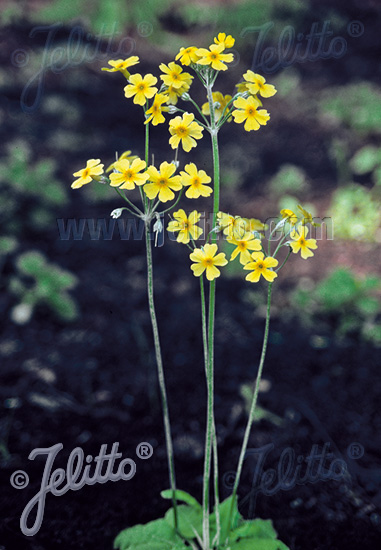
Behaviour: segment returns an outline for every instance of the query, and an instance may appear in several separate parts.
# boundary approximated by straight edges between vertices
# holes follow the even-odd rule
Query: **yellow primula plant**
[[[186,550],[190,548],[206,550],[244,550],[248,548],[288,549],[279,539],[270,522],[259,519],[244,521],[238,510],[237,493],[253,420],[268,340],[272,286],[292,253],[307,259],[317,247],[315,239],[308,235],[309,227],[315,226],[311,215],[300,205],[297,213],[283,209],[276,224],[272,227],[255,218],[248,218],[220,211],[220,168],[218,134],[225,122],[243,124],[247,132],[262,130],[271,118],[263,103],[276,94],[276,89],[260,75],[248,70],[230,95],[213,89],[220,72],[225,73],[234,59],[234,38],[221,32],[207,48],[194,46],[182,47],[173,61],[160,64],[157,75],[129,72],[140,61],[137,56],[109,61],[105,71],[122,75],[127,81],[124,90],[125,97],[142,109],[142,123],[144,130],[144,153],[140,155],[125,151],[105,169],[100,159],[89,159],[84,168],[76,172],[72,188],[76,189],[95,181],[108,185],[116,190],[124,205],[110,213],[115,219],[126,212],[141,219],[145,229],[148,299],[162,407],[168,463],[170,488],[162,492],[162,497],[171,500],[172,504],[165,517],[145,525],[126,529],[117,536],[113,547],[122,550],[137,548],[144,550]],[[203,353],[207,392],[207,408],[202,497],[201,504],[189,494],[177,489],[168,400],[155,305],[152,252],[152,235],[163,231],[162,218],[166,215],[171,216],[167,228],[173,239],[189,248],[190,271],[200,282]],[[261,358],[252,398],[251,407],[237,467],[232,495],[220,503],[219,489],[217,433],[214,412],[214,338],[216,282],[229,262],[237,261],[247,282],[251,284],[267,283],[267,312]],[[168,127],[168,160],[156,165],[150,151],[150,129],[155,130],[160,123]],[[212,153],[212,170],[200,169],[189,157],[189,153],[209,134]],[[186,200],[211,200],[211,214],[208,218],[192,207],[176,208],[182,198]],[[195,81],[205,88],[206,101],[200,105],[191,97]],[[222,252],[221,240],[227,241]],[[225,248],[231,247],[230,257]]]

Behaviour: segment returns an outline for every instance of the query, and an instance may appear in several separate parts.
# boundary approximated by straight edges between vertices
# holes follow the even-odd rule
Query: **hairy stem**
[[[209,548],[209,535],[210,531],[209,518],[209,500],[211,463],[212,447],[213,445],[215,453],[214,462],[215,465],[214,470],[218,472],[218,466],[217,445],[213,443],[213,439],[216,439],[214,414],[214,334],[215,312],[215,298],[216,280],[210,281],[209,298],[208,325],[208,356],[206,378],[207,376],[207,423],[205,447],[203,488],[203,529],[204,547]],[[218,131],[216,127],[212,93],[212,83],[207,83],[207,93],[210,110],[210,118],[211,122],[210,131],[212,144],[213,164],[214,195],[213,206],[212,226],[215,227],[219,205],[220,177],[218,138]],[[212,233],[211,240],[213,244],[217,238],[215,233]],[[216,498],[218,501],[218,482],[214,485],[217,491]]]
[[[238,464],[232,496],[232,501],[229,516],[228,523],[229,531],[231,527],[232,516],[238,488],[241,476],[242,470],[251,430],[254,419],[260,384],[267,348],[269,332],[270,314],[271,305],[272,283],[269,283],[268,288],[267,307],[264,336],[263,340],[261,356],[253,393],[249,416],[247,423],[242,446],[239,458]]]
[[[162,406],[164,425],[168,464],[170,485],[172,492],[172,498],[174,513],[175,529],[178,525],[176,495],[176,484],[173,449],[169,411],[166,386],[162,358],[158,327],[154,301],[152,249],[150,235],[150,222],[146,221],[145,226],[146,246],[147,268],[147,283],[149,307],[151,321],[153,333],[156,361]]]

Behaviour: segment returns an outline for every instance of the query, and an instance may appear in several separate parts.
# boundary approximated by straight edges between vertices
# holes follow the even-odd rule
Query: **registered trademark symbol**
[[[361,36],[364,32],[364,26],[362,22],[357,20],[355,20],[350,22],[347,26],[347,31],[350,36],[356,38]]]
[[[136,448],[136,453],[138,457],[139,458],[145,460],[150,458],[153,454],[153,446],[146,442],[141,442]]]
[[[348,457],[354,460],[361,459],[364,454],[364,448],[360,443],[356,442],[355,442],[351,444],[350,444],[347,450],[347,453]]]

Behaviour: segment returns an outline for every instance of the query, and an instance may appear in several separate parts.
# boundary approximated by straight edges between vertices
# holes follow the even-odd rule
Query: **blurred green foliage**
[[[22,227],[29,224],[36,229],[43,229],[49,226],[54,220],[53,211],[56,206],[61,206],[67,202],[67,193],[62,183],[55,177],[56,163],[54,159],[46,158],[34,161],[30,147],[23,141],[17,141],[9,144],[7,156],[0,161],[0,214],[2,221],[2,228],[14,234],[19,233]]]
[[[0,23],[5,25],[24,18],[37,23],[81,23],[95,33],[105,34],[110,33],[120,34],[135,29],[140,36],[162,46],[173,53],[185,42],[180,34],[195,28],[199,31],[207,28],[208,34],[214,29],[232,34],[238,39],[244,29],[248,29],[248,37],[253,28],[272,21],[274,25],[274,35],[279,35],[285,23],[301,21],[308,8],[304,0],[255,0],[243,0],[239,2],[228,2],[219,4],[217,8],[214,3],[200,3],[178,2],[171,0],[146,0],[142,2],[138,0],[106,0],[94,0],[90,3],[86,0],[54,0],[50,2],[28,5],[27,1],[4,0],[4,6],[0,13]]]
[[[77,278],[69,272],[62,269],[55,264],[49,263],[43,254],[37,251],[29,251],[18,256],[16,263],[18,274],[12,277],[10,281],[9,290],[17,296],[19,300],[19,304],[13,308],[11,316],[14,321],[22,324],[29,321],[35,308],[39,305],[44,304],[50,309],[61,319],[67,321],[71,321],[77,318],[78,312],[76,303],[67,291],[73,289],[77,284]]]
[[[308,190],[308,186],[306,172],[301,168],[292,164],[283,164],[275,175],[271,178],[269,185],[271,192],[277,195],[282,195],[290,193],[302,193]]]
[[[371,145],[367,145],[358,150],[351,160],[350,165],[355,175],[363,175],[371,173],[372,180],[375,185],[381,186],[381,148]]]
[[[316,320],[329,322],[329,328],[334,325],[336,337],[344,338],[351,334],[361,335],[360,337],[377,345],[381,345],[381,303],[380,299],[381,287],[381,277],[370,275],[359,278],[347,268],[338,268],[320,282],[312,289],[304,289],[300,288],[294,292],[295,311],[309,324],[316,324]]]
[[[337,189],[333,194],[331,206],[329,211],[334,223],[335,237],[372,242],[376,240],[380,225],[381,217],[380,202],[373,197],[371,191],[362,186],[354,183],[345,187]]]
[[[322,94],[320,102],[320,109],[323,114],[327,114],[340,124],[344,124],[360,134],[365,135],[374,133],[381,134],[381,91],[379,87],[372,83],[364,81],[326,89]]]

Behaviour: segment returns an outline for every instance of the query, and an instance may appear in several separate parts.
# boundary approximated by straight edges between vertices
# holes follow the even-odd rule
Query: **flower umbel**
[[[215,266],[225,266],[228,262],[224,253],[220,253],[216,255],[218,248],[216,244],[206,244],[200,249],[196,249],[190,254],[190,258],[194,263],[190,266],[195,276],[200,277],[206,269],[206,278],[211,281],[220,276],[220,270]]]
[[[153,199],[157,197],[162,202],[166,202],[173,199],[175,196],[173,191],[179,191],[182,187],[180,175],[174,176],[173,175],[176,170],[176,166],[172,163],[164,162],[160,164],[160,172],[154,166],[150,166],[146,169],[149,176],[149,180],[153,183],[147,183],[143,189],[149,199]]]
[[[189,152],[191,148],[196,147],[197,144],[195,140],[203,137],[202,133],[203,129],[198,123],[194,121],[194,113],[184,113],[182,117],[178,116],[173,119],[169,122],[169,130],[172,136],[169,141],[170,144],[173,149],[178,148],[180,141],[185,152]]]
[[[252,252],[251,257],[252,261],[244,265],[244,269],[252,271],[244,278],[251,282],[258,282],[262,275],[268,282],[273,282],[276,277],[277,277],[277,273],[270,268],[278,266],[278,260],[270,256],[265,258],[263,252]]]
[[[308,232],[308,228],[304,226],[298,228],[298,230],[294,230],[290,235],[294,242],[289,243],[292,249],[293,253],[301,252],[301,258],[306,259],[313,256],[315,254],[309,249],[317,249],[317,244],[315,239],[306,239]]]
[[[195,224],[200,220],[201,214],[195,210],[187,216],[184,210],[181,209],[173,213],[174,220],[169,222],[167,230],[171,232],[179,232],[177,238],[177,242],[183,243],[185,244],[189,243],[190,239],[196,240],[203,234],[203,230]]]
[[[158,79],[151,74],[148,74],[143,77],[138,73],[137,73],[130,76],[129,81],[131,83],[124,87],[125,97],[130,98],[134,96],[133,102],[139,105],[144,106],[146,102],[146,99],[151,99],[155,94],[158,91],[155,85]]]
[[[246,233],[241,239],[237,239],[233,237],[228,237],[227,241],[232,244],[236,246],[231,255],[230,261],[235,259],[240,254],[239,262],[244,265],[250,262],[251,258],[251,251],[260,251],[262,248],[260,240],[256,238],[250,233]]]
[[[246,99],[240,97],[233,102],[233,105],[237,108],[232,113],[233,116],[236,123],[241,123],[246,121],[244,127],[246,131],[257,130],[259,129],[261,125],[266,125],[270,117],[269,113],[264,109],[257,110],[261,103],[258,100],[251,96]]]
[[[209,65],[214,69],[218,71],[224,71],[228,69],[227,65],[224,63],[229,63],[233,61],[234,58],[232,53],[224,54],[225,47],[223,43],[218,44],[212,44],[209,48],[209,50],[204,48],[199,48],[196,53],[201,58],[197,60],[197,64],[202,65]]]
[[[182,184],[189,187],[185,193],[186,197],[192,199],[196,199],[201,196],[206,197],[210,196],[213,191],[211,187],[203,184],[211,183],[211,178],[202,170],[198,170],[194,163],[189,163],[184,167],[185,171],[180,172],[182,179]]]
[[[79,178],[72,183],[71,188],[75,189],[79,188],[86,184],[91,182],[94,179],[99,179],[95,177],[103,174],[103,164],[100,164],[100,159],[92,159],[88,160],[85,168],[78,171],[72,175]]]
[[[141,186],[148,180],[148,173],[142,173],[140,172],[146,168],[146,162],[138,158],[137,158],[131,162],[125,158],[114,163],[114,170],[118,171],[110,174],[110,186],[115,187],[120,187],[120,189],[126,189],[131,190],[135,188],[135,185]]]

